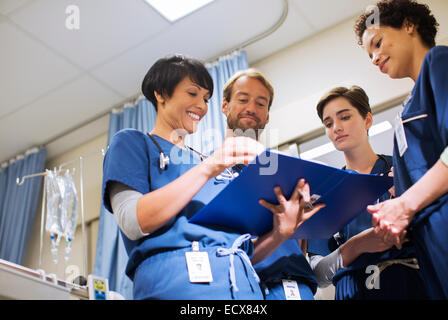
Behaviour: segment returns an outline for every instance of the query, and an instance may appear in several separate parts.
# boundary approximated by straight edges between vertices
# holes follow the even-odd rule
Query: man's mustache
[[[249,113],[244,113],[246,114],[242,114],[237,117],[240,119],[247,116],[254,118],[258,124],[260,121],[260,120],[255,114]]]

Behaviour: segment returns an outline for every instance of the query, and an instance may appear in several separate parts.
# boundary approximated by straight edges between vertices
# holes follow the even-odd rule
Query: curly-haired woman
[[[394,181],[396,198],[368,207],[376,231],[389,241],[393,241],[400,248],[405,236],[412,239],[416,247],[417,256],[429,297],[433,299],[448,299],[448,147],[448,46],[435,46],[435,36],[437,32],[438,23],[427,6],[411,0],[383,0],[377,3],[376,8],[360,16],[356,23],[355,28],[359,44],[365,49],[374,65],[394,79],[410,78],[415,82],[415,86],[403,105],[403,110],[399,113],[395,126],[394,165]],[[371,16],[379,12],[379,24],[372,24]]]

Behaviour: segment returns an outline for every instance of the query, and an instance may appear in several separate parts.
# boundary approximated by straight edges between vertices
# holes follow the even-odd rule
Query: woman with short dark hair
[[[411,78],[415,84],[410,94],[403,104],[403,108],[397,117],[395,128],[394,161],[394,181],[396,198],[368,207],[376,232],[387,241],[391,241],[399,248],[407,234],[416,245],[416,252],[423,278],[429,297],[435,299],[448,299],[448,125],[448,46],[435,46],[435,38],[438,24],[428,6],[411,0],[401,0],[387,1],[383,0],[378,2],[375,8],[359,17],[354,28],[360,45],[365,49],[375,66],[394,79]],[[372,25],[370,17],[378,15],[379,23]]]
[[[422,299],[426,298],[424,287],[419,273],[413,245],[409,241],[400,251],[393,247],[393,243],[385,241],[375,233],[371,225],[371,216],[367,211],[363,211],[333,237],[325,240],[308,240],[308,251],[312,268],[316,275],[320,287],[325,287],[333,282],[335,286],[335,300]],[[375,153],[370,145],[368,132],[373,122],[368,96],[363,89],[357,86],[353,86],[349,88],[338,87],[331,90],[321,98],[317,105],[317,112],[325,128],[326,134],[332,142],[337,150],[344,152],[346,163],[344,169],[366,174],[387,174],[391,171],[392,157]],[[378,199],[382,201],[391,197],[391,193],[387,192]]]

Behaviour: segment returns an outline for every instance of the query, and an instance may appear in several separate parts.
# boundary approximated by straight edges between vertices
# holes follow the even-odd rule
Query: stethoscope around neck
[[[169,156],[164,153],[161,147],[152,134],[148,132],[148,135],[154,143],[158,149],[159,151],[159,167],[162,171],[167,169],[170,162],[170,160]],[[224,172],[215,177],[217,181],[218,180],[232,180],[238,176],[238,172],[233,172],[233,170],[226,168]],[[205,161],[204,160],[209,157],[205,155],[189,146],[185,146],[189,149],[199,155],[201,161]]]
[[[387,159],[387,158],[380,154],[377,154],[377,155],[380,159],[384,161],[387,167],[387,168],[386,172],[383,172],[382,175],[387,175],[392,170],[391,165]],[[345,168],[347,167],[346,166],[343,166],[342,169],[345,170],[349,170]]]

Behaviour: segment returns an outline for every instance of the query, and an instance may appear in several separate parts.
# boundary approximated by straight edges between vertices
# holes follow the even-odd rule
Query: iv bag
[[[68,260],[71,250],[71,242],[73,239],[76,231],[78,216],[78,200],[76,187],[72,176],[68,170],[67,170],[64,176],[65,189],[64,190],[65,192],[63,200],[63,218],[64,234],[67,244],[65,250],[65,260]]]
[[[57,180],[57,173],[50,170],[46,170],[46,227],[46,231],[51,234],[63,236],[64,232],[60,217],[62,212],[62,199],[61,194],[60,185]]]
[[[68,260],[71,250],[71,242],[74,237],[76,229],[78,217],[78,200],[76,187],[72,176],[68,169],[64,175],[58,175],[57,171],[46,170],[46,207],[46,231],[50,233],[51,245],[51,251],[54,263],[58,263],[58,246],[62,236],[66,239],[67,245],[65,249],[65,260]]]
[[[77,224],[78,216],[78,201],[77,192],[74,180],[69,171],[67,171],[64,177],[65,181],[65,186],[64,209],[65,212],[64,217],[64,234],[66,238],[73,239],[75,234]]]
[[[64,235],[64,229],[61,221],[62,207],[62,197],[61,193],[65,188],[63,187],[58,179],[57,171],[46,170],[45,189],[46,187],[46,231],[50,233],[52,258],[55,265],[58,261],[58,246],[60,241],[60,237]]]

